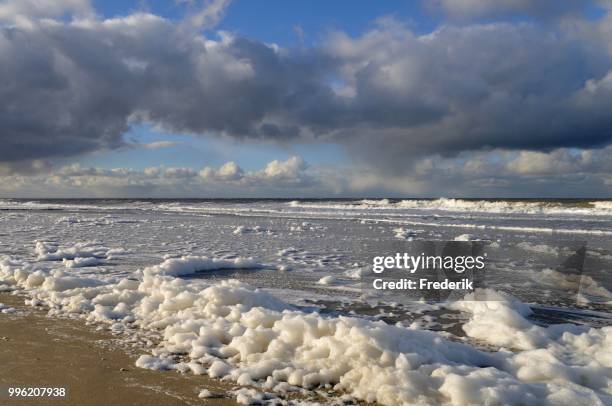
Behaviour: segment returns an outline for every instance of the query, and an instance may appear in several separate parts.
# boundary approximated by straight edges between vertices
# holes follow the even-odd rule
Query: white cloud
[[[77,164],[65,166],[53,171],[43,165],[37,174],[0,174],[0,196],[112,196],[135,197],[147,196],[168,197],[280,197],[381,196],[434,197],[441,196],[474,197],[585,196],[606,196],[612,182],[612,146],[604,149],[594,150],[559,149],[546,153],[527,151],[494,150],[485,152],[465,153],[455,158],[432,156],[413,161],[410,172],[380,175],[366,166],[336,167],[309,166],[301,157],[291,157],[285,160],[274,160],[257,170],[245,171],[236,162],[230,161],[217,168],[207,167],[198,172],[192,168],[171,167],[151,167],[141,170],[126,168],[103,168],[83,167]]]
[[[583,154],[576,156],[564,150],[559,150],[548,153],[529,151],[521,151],[518,156],[507,163],[506,168],[513,173],[525,175],[555,175],[564,174],[573,171],[579,171],[584,163],[582,160]]]
[[[293,179],[298,178],[303,171],[307,168],[305,161],[301,157],[293,156],[285,161],[281,161],[275,160],[267,164],[267,165],[263,172],[267,178],[288,179]]]
[[[160,168],[156,167],[147,167],[149,168],[145,168],[143,172],[146,176],[154,177],[159,175],[161,171]]]
[[[436,0],[432,2],[425,2],[425,5],[432,9],[440,9],[448,16],[458,19],[495,18],[514,16],[532,16],[544,18],[553,18],[565,15],[584,12],[590,7],[600,5],[604,6],[607,0],[495,0]]]
[[[193,168],[174,167],[166,168],[163,172],[164,177],[169,178],[177,179],[184,178],[192,178],[197,176],[197,172]]]
[[[338,191],[314,169],[310,171],[308,166],[301,157],[291,157],[284,161],[276,160],[269,163],[261,170],[245,171],[233,161],[227,162],[218,168],[206,167],[199,171],[186,167],[150,167],[140,170],[125,168],[109,168],[84,167],[79,164],[66,165],[55,170],[47,168],[40,169],[38,173],[29,175],[4,173],[0,172],[0,196],[69,196],[77,194],[81,196],[182,196],[186,197],[199,196],[225,197],[230,196],[314,196],[320,193],[332,194]]]
[[[361,163],[382,172],[406,171],[411,160],[436,153],[453,154],[492,148],[541,151],[564,147],[592,148],[612,143],[608,106],[612,101],[610,88],[612,15],[595,20],[585,19],[568,24],[551,24],[503,22],[465,25],[443,24],[424,36],[390,18],[383,19],[363,34],[332,33],[305,53],[222,32],[214,36],[197,30],[184,30],[184,22],[141,12],[110,19],[39,19],[29,27],[0,26],[0,52],[6,56],[0,79],[12,85],[0,88],[0,99],[12,100],[10,106],[0,104],[2,122],[0,161],[58,159],[127,145],[124,137],[133,123],[143,121],[167,132],[271,141],[283,144],[316,139],[344,146]],[[217,20],[228,3],[217,1],[205,3],[202,20]],[[9,2],[12,8],[22,3]]]
[[[230,180],[235,180],[240,179],[243,175],[243,171],[235,162],[231,161],[226,163],[220,167],[218,171],[218,175],[221,179]]]
[[[6,21],[13,22],[28,20],[31,18],[45,18],[60,17],[65,14],[72,14],[78,16],[91,16],[95,13],[89,0],[5,0],[0,3],[0,21]]]
[[[49,182],[70,188],[132,188],[138,192],[160,189],[182,193],[251,193],[311,193],[462,194],[494,192],[531,193],[529,187],[554,190],[560,183],[572,184],[578,192],[602,193],[610,178],[610,167],[601,161],[610,149],[596,150],[612,143],[612,69],[612,12],[597,19],[583,18],[553,22],[500,20],[490,23],[443,24],[424,36],[391,18],[382,19],[361,35],[334,32],[305,53],[222,32],[214,36],[201,31],[216,25],[230,2],[226,1],[194,2],[186,19],[179,22],[144,12],[108,19],[92,16],[91,4],[83,0],[10,0],[0,3],[0,52],[4,57],[0,81],[12,84],[0,88],[0,99],[11,101],[0,105],[0,174],[6,181],[1,190],[17,190],[22,181],[49,184],[34,173],[52,173]],[[234,161],[217,168],[148,168],[144,170],[68,167],[49,172],[48,161],[130,145],[124,138],[131,124],[141,121],[168,132],[270,141],[284,145],[314,139],[344,146],[351,154],[352,168],[310,168],[299,156],[269,163],[259,170],[244,170]],[[579,14],[586,2],[505,0],[487,2],[474,0],[440,0],[447,13],[472,18],[538,14],[553,6],[555,17]],[[170,140],[141,144],[147,150],[177,145]]]
[[[248,186],[262,186],[271,185],[280,186],[284,185],[305,186],[312,182],[312,178],[311,174],[307,173],[308,166],[302,158],[297,156],[293,156],[284,161],[276,160],[271,161],[262,170],[245,172],[242,168],[232,161],[225,163],[218,169],[206,167],[200,171],[200,177],[207,181],[218,182],[228,182],[239,185]]]
[[[214,28],[223,18],[227,8],[231,4],[231,0],[200,0],[202,4],[200,8],[192,12],[188,17],[185,22],[191,26],[191,28],[200,29],[207,29]],[[187,3],[194,3],[192,0]]]
[[[151,150],[155,150],[173,147],[181,144],[181,142],[171,141],[156,141],[150,143],[140,144],[143,148]]]
[[[244,177],[244,172],[235,162],[231,161],[222,165],[219,169],[215,169],[210,167],[206,167],[200,171],[200,176],[204,179],[210,181],[239,181]]]

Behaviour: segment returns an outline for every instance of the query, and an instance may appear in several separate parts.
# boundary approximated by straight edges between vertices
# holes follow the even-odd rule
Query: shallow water
[[[352,270],[369,265],[373,256],[387,254],[404,239],[427,240],[480,239],[494,244],[486,249],[491,260],[487,270],[487,286],[509,292],[527,302],[556,307],[606,311],[612,298],[606,294],[612,287],[612,201],[535,201],[371,200],[287,201],[289,200],[48,200],[42,201],[0,200],[2,232],[0,236],[0,254],[17,255],[34,260],[33,243],[37,240],[63,244],[82,241],[97,241],[106,246],[127,249],[129,253],[98,267],[79,269],[82,273],[128,275],[140,267],[157,264],[166,256],[252,257],[268,266],[259,270],[223,270],[190,277],[214,279],[236,278],[257,287],[270,289],[294,302],[317,295],[318,299],[353,300],[362,293],[359,281],[349,275]],[[596,291],[579,285],[569,286],[549,278],[544,284],[538,277],[540,270],[563,263],[581,243],[588,248],[582,275],[592,277],[602,289]],[[316,283],[326,275],[335,275],[335,282],[327,287]],[[291,271],[278,273],[277,268],[283,266]],[[406,232],[397,237],[398,226]],[[559,321],[559,314],[550,318]],[[575,302],[579,292],[581,301]],[[568,318],[575,320],[573,312]]]
[[[367,200],[290,201],[268,200],[54,200],[44,201],[0,200],[0,254],[21,262],[5,265],[5,289],[23,286],[35,296],[59,310],[90,313],[92,304],[81,298],[99,289],[116,292],[124,279],[139,280],[143,269],[180,278],[191,295],[208,286],[216,286],[226,279],[236,279],[272,295],[261,300],[275,311],[287,304],[294,310],[306,314],[317,314],[341,324],[341,315],[368,321],[381,321],[391,326],[438,332],[453,341],[465,341],[475,348],[494,349],[508,345],[534,349],[558,337],[556,330],[537,330],[566,323],[598,329],[612,324],[612,201],[543,201]],[[521,305],[508,304],[507,309],[519,309],[529,321],[526,325],[515,316],[488,327],[495,318],[475,305],[448,306],[443,303],[398,300],[391,295],[370,296],[362,288],[360,275],[368,271],[373,256],[391,254],[409,240],[484,240],[489,260],[486,270],[486,286],[498,292],[506,292],[530,305],[529,315]],[[109,308],[95,308],[96,319],[132,321],[143,310],[125,310],[126,304],[116,299]],[[28,267],[28,275],[37,271],[50,281],[31,283],[17,277],[19,265]],[[224,265],[204,264],[203,272],[188,271],[195,260],[187,257],[210,257]],[[506,342],[503,336],[487,340],[486,328],[504,328],[511,324],[510,341]],[[569,262],[585,246],[578,273],[565,272],[559,267]],[[180,258],[176,274],[156,266],[170,258]],[[174,310],[181,290],[161,291]],[[156,360],[140,365],[154,368],[167,365]],[[235,265],[250,256],[253,266]],[[384,403],[387,395],[380,393],[373,398]],[[177,338],[166,331],[169,344]],[[153,299],[161,294],[154,289],[149,293]],[[183,316],[187,325],[197,318]],[[488,318],[478,319],[478,314],[486,314]],[[79,287],[71,294],[72,283]],[[471,356],[477,366],[479,356]],[[43,286],[43,293],[32,286]],[[53,276],[55,269],[63,273]]]

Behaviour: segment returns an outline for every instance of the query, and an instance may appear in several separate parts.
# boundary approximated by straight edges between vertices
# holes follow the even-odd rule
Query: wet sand
[[[45,310],[36,310],[23,304],[23,298],[0,292],[0,302],[24,312],[20,314],[0,314],[0,386],[56,386],[68,388],[68,399],[1,399],[0,403],[10,405],[137,405],[194,405],[199,404],[222,405],[236,405],[234,398],[227,392],[232,388],[231,384],[211,379],[205,376],[197,376],[169,371],[163,372],[141,369],[134,366],[135,357],[122,349],[109,346],[108,342],[114,338],[109,332],[96,331],[79,320],[60,319],[47,317]],[[198,399],[198,393],[205,388],[224,397],[212,399]]]

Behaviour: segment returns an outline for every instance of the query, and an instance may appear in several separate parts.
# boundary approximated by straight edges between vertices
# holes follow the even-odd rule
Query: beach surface
[[[29,402],[25,399],[3,400],[4,404],[69,405],[101,405],[118,404],[141,405],[191,405],[204,403],[214,405],[235,405],[234,397],[225,394],[233,387],[229,384],[203,376],[180,374],[173,371],[159,372],[134,367],[134,356],[124,349],[112,345],[113,336],[109,332],[97,331],[77,320],[48,317],[46,311],[24,306],[22,297],[0,292],[0,302],[19,310],[17,315],[0,314],[0,365],[0,386],[32,387],[37,386],[68,388],[68,400],[38,398]],[[214,394],[219,394],[218,398],[201,399],[197,396],[202,389],[207,389]]]

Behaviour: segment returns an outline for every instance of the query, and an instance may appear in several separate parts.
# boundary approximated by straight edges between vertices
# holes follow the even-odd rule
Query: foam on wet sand
[[[530,308],[513,297],[488,291],[487,301],[474,301],[472,297],[449,305],[470,317],[463,327],[469,341],[463,342],[438,333],[354,317],[328,316],[301,311],[271,294],[236,280],[214,282],[185,280],[179,276],[222,269],[252,269],[264,266],[249,258],[217,258],[186,256],[166,260],[159,264],[144,268],[128,278],[103,280],[55,269],[45,271],[23,260],[4,258],[0,261],[0,284],[29,295],[33,303],[46,305],[56,315],[76,315],[94,323],[103,323],[126,332],[150,331],[161,335],[160,346],[146,351],[136,362],[136,366],[152,369],[173,369],[230,381],[282,395],[295,391],[330,388],[366,401],[392,405],[398,404],[433,403],[460,405],[475,403],[504,404],[609,404],[612,400],[612,327],[592,328],[567,324],[541,328],[528,319]],[[57,259],[87,252],[100,252],[86,245],[57,249],[37,244],[37,253],[47,259]],[[238,400],[249,399],[245,391]]]

